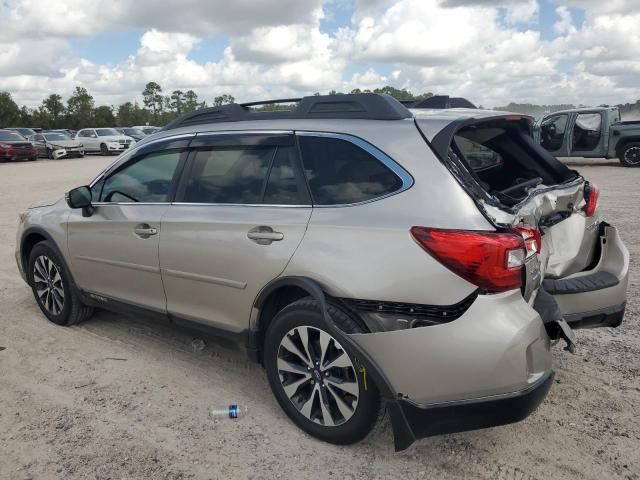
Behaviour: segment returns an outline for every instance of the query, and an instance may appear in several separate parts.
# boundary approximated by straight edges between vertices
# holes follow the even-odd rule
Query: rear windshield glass
[[[477,183],[488,193],[505,205],[512,206],[527,197],[530,190],[538,185],[553,186],[575,178],[578,175],[567,167],[534,141],[527,130],[518,122],[503,120],[494,120],[464,128],[456,133],[452,141],[450,154],[460,160]]]

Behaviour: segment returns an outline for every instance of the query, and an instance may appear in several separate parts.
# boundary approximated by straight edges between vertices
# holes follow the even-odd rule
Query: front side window
[[[150,154],[120,169],[106,179],[99,198],[101,202],[127,203],[132,202],[155,203],[167,202],[173,177],[181,156],[180,151],[164,151]]]
[[[546,150],[551,152],[559,150],[562,146],[564,137],[567,127],[568,115],[564,114],[561,115],[553,116],[546,119],[542,122],[540,131],[541,137],[541,144]]]
[[[305,173],[309,184],[314,203],[318,205],[333,205],[357,203],[369,200],[395,192],[402,187],[402,180],[391,170],[377,158],[368,152],[351,142],[343,139],[319,136],[308,136],[304,135],[299,137]]]

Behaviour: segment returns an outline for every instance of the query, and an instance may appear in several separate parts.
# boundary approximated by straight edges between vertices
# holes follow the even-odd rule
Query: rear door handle
[[[247,233],[247,237],[251,240],[261,245],[266,245],[270,244],[274,241],[280,241],[284,239],[284,234],[280,232],[274,231],[271,227],[265,226],[260,226],[252,229]]]
[[[137,226],[136,226],[134,230],[134,233],[138,236],[142,238],[150,238],[148,237],[158,234],[158,229],[154,228],[147,224],[141,224]]]

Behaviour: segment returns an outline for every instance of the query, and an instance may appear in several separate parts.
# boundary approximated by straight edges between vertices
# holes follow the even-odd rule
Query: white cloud
[[[53,7],[43,0],[0,0],[0,18],[9,19],[0,33],[0,90],[9,90],[20,103],[35,105],[51,92],[68,96],[76,85],[85,86],[99,103],[116,104],[137,98],[148,81],[158,81],[167,91],[192,88],[206,101],[222,93],[230,93],[240,100],[303,95],[319,91],[377,88],[389,83],[419,93],[427,91],[466,97],[485,106],[506,104],[509,100],[546,103],[612,103],[632,101],[640,97],[640,56],[640,9],[623,0],[556,0],[555,40],[544,40],[539,33],[539,0],[355,0],[351,25],[329,33],[322,28],[326,9],[340,0],[262,0],[157,2],[149,0],[125,1],[58,0]],[[118,64],[97,64],[74,54],[68,38],[117,31],[144,26],[139,47]],[[194,47],[210,34],[225,34],[229,44],[215,61],[194,61]],[[584,24],[575,25],[571,8],[585,9]]]

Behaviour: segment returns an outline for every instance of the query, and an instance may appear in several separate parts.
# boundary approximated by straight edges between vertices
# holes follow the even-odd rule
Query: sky
[[[66,99],[76,86],[86,87],[98,104],[118,105],[126,101],[141,100],[141,92],[148,81],[158,82],[165,92],[193,89],[205,102],[226,93],[241,101],[291,97],[333,90],[346,91],[391,85],[413,91],[461,96],[483,106],[501,106],[510,102],[546,104],[570,103],[590,105],[635,102],[640,96],[640,0],[184,0],[178,1],[150,0],[0,0],[0,91],[9,91],[20,105],[37,106],[48,94],[59,93]]]

